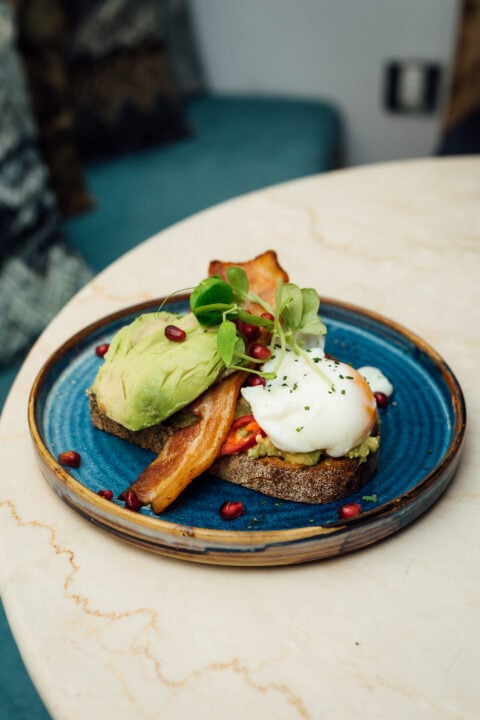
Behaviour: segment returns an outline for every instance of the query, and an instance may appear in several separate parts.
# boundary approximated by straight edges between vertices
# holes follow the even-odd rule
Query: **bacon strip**
[[[234,262],[226,262],[215,260],[210,262],[209,267],[209,275],[218,275],[226,280],[226,270],[230,267],[241,267],[246,272],[249,283],[249,287],[250,291],[269,303],[272,307],[274,306],[275,292],[279,278],[284,282],[288,282],[289,278],[287,274],[279,264],[276,253],[271,249],[249,261],[236,263]],[[255,314],[260,314],[263,310],[258,304],[245,304],[246,309]]]
[[[244,372],[236,372],[208,390],[197,400],[189,406],[190,410],[200,417],[199,421],[188,427],[178,430],[169,437],[157,458],[139,475],[137,479],[128,489],[133,490],[142,504],[150,504],[157,515],[165,510],[193,480],[209,468],[217,457],[230,429],[234,417],[237,398],[246,375]]]

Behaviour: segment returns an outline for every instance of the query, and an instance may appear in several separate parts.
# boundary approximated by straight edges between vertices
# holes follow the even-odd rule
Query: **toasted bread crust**
[[[324,458],[314,466],[293,465],[275,457],[256,459],[249,458],[245,453],[218,458],[209,471],[211,474],[231,482],[279,499],[314,504],[324,504],[338,500],[359,490],[371,477],[376,469],[378,452],[371,452],[363,463],[357,458]]]
[[[164,424],[159,424],[142,430],[134,431],[129,430],[115,421],[109,418],[99,410],[95,395],[90,391],[89,395],[91,419],[93,425],[98,429],[126,440],[131,443],[152,451],[158,454],[161,450],[167,438],[172,434],[173,430]]]

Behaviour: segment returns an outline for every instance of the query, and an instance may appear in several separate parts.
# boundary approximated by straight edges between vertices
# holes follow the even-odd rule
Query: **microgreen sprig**
[[[190,299],[190,308],[200,324],[207,327],[218,326],[217,335],[217,345],[220,356],[227,367],[233,369],[244,369],[269,379],[275,376],[288,347],[305,358],[331,388],[333,384],[314,363],[304,349],[307,340],[318,337],[326,333],[326,329],[318,314],[320,302],[316,291],[310,288],[301,288],[292,283],[279,281],[275,292],[275,309],[257,294],[250,292],[248,278],[242,267],[228,267],[226,280],[216,275],[204,279],[192,291]],[[254,365],[263,362],[246,354],[245,342],[237,330],[235,320],[241,320],[267,330],[271,334],[270,349],[275,352],[276,363],[272,371],[267,373],[256,369]],[[262,307],[267,316],[255,315],[242,308],[246,302],[254,302]]]
[[[292,283],[284,283],[280,281],[277,286],[275,297],[275,305],[277,309],[275,328],[276,333],[280,341],[279,365],[283,357],[286,345],[290,347],[294,352],[302,356],[311,366],[318,375],[333,389],[333,383],[315,364],[304,348],[306,341],[312,337],[318,337],[326,333],[326,328],[318,314],[320,302],[317,292],[311,288],[301,288]]]

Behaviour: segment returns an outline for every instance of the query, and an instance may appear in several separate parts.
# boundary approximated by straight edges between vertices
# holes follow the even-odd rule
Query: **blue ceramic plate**
[[[326,351],[356,367],[371,365],[381,368],[394,385],[394,393],[387,408],[381,411],[382,439],[377,473],[360,492],[336,503],[316,505],[280,501],[207,475],[198,478],[160,518],[146,506],[138,513],[127,510],[120,500],[107,501],[96,494],[101,489],[112,489],[115,499],[155,457],[152,453],[96,429],[90,424],[87,392],[102,361],[95,353],[96,345],[109,342],[116,330],[142,312],[158,308],[160,300],[137,306],[109,316],[85,328],[56,351],[41,370],[32,389],[29,406],[30,431],[45,475],[59,496],[89,520],[130,543],[166,555],[200,562],[230,565],[275,565],[301,562],[339,555],[378,541],[410,523],[432,505],[452,480],[459,460],[466,420],[464,401],[460,387],[450,369],[431,347],[402,327],[376,314],[324,298],[321,304],[321,316],[328,328]],[[220,518],[219,507],[225,500],[241,500],[246,508],[242,517],[227,522]],[[79,469],[66,469],[57,463],[59,453],[72,448],[81,453],[82,463]],[[347,521],[339,519],[339,507],[347,502],[359,502],[363,513]],[[187,312],[189,299],[184,296],[168,302],[165,309],[175,312]]]

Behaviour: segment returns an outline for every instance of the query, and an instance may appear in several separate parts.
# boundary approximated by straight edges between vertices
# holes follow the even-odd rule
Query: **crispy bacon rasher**
[[[161,513],[174,501],[193,479],[208,469],[217,457],[226,438],[234,417],[237,398],[246,374],[242,372],[236,372],[219,383],[213,386],[189,406],[190,411],[199,417],[198,421],[187,427],[178,430],[169,437],[157,458],[143,471],[129,489],[134,491],[141,504],[150,504],[155,513]]]
[[[226,272],[229,267],[241,267],[246,273],[249,283],[249,290],[269,303],[272,307],[274,306],[275,292],[277,284],[280,279],[284,282],[288,282],[288,276],[278,262],[277,256],[274,251],[269,250],[251,260],[242,263],[226,262],[215,260],[210,262],[209,269],[209,275],[218,275],[226,280]],[[251,303],[246,303],[244,307],[254,314],[264,311],[259,305]]]

